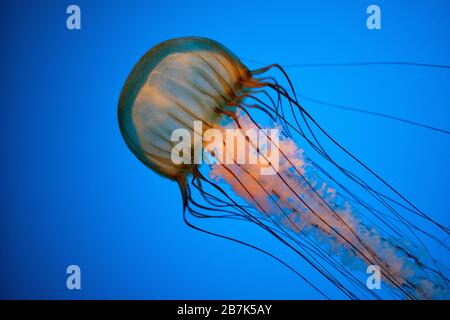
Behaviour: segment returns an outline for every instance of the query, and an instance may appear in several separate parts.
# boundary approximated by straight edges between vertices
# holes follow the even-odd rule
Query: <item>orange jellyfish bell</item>
[[[133,68],[122,90],[119,101],[118,115],[120,130],[129,148],[145,165],[165,177],[184,183],[185,175],[191,172],[193,166],[184,164],[175,164],[171,159],[171,153],[174,143],[171,139],[172,132],[179,127],[193,131],[194,121],[202,121],[206,126],[219,122],[222,115],[218,112],[238,98],[243,89],[243,83],[251,77],[250,73],[235,55],[216,41],[198,37],[186,37],[164,41],[147,52]]]

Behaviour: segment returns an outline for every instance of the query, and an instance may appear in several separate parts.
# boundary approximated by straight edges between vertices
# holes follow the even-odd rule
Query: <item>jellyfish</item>
[[[444,243],[450,230],[425,213],[335,139],[300,103],[293,85],[284,69],[276,63],[252,71],[232,52],[214,40],[198,37],[184,37],[165,41],[152,48],[135,65],[124,85],[119,98],[118,115],[120,131],[129,149],[146,166],[160,175],[177,183],[181,191],[183,218],[187,225],[202,232],[237,242],[264,253],[283,264],[325,298],[330,298],[329,292],[312,281],[311,277],[273,253],[248,242],[211,231],[195,223],[200,219],[230,219],[253,224],[266,231],[318,274],[343,297],[351,299],[436,299],[449,297],[448,269],[431,248],[433,244],[448,255],[449,247]],[[370,265],[378,270],[384,288],[382,292],[369,288],[363,273]]]

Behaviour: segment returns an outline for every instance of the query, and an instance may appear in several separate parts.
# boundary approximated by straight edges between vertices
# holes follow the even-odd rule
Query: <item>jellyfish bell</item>
[[[194,132],[194,121],[202,121],[205,129],[220,121],[222,116],[220,112],[227,105],[233,105],[244,90],[244,84],[251,79],[251,74],[235,55],[220,44],[210,39],[195,37],[188,37],[169,40],[161,43],[150,50],[140,59],[131,72],[122,90],[119,101],[118,115],[121,132],[130,150],[147,166],[167,178],[184,182],[185,175],[191,173],[192,166],[184,164],[175,164],[170,157],[174,143],[170,138],[173,131],[178,128],[184,128]]]
[[[213,40],[197,37],[188,37],[169,40],[154,47],[143,56],[132,70],[122,90],[119,100],[118,116],[121,133],[130,150],[148,167],[164,177],[177,181],[182,192],[184,221],[195,229],[241,243],[268,254],[298,274],[302,279],[323,296],[328,297],[305,277],[274,255],[247,243],[202,229],[188,220],[186,212],[195,218],[227,218],[248,221],[266,230],[311,266],[348,298],[379,298],[378,293],[368,290],[365,280],[357,277],[349,269],[349,265],[377,265],[386,287],[387,298],[429,298],[449,296],[449,281],[423,243],[420,237],[435,241],[446,250],[450,250],[441,240],[450,234],[448,229],[426,215],[337,142],[299,103],[293,85],[283,68],[276,64],[250,71],[232,52]],[[216,163],[210,166],[207,175],[201,172],[195,161],[179,163],[173,161],[172,154],[175,143],[171,134],[181,127],[196,136],[211,128],[226,130],[230,127],[240,129],[263,129],[254,116],[258,112],[267,117],[275,127],[283,127],[284,138],[273,144],[280,156],[274,175],[261,175],[261,163],[239,163],[233,155],[230,163]],[[320,140],[324,139],[378,182],[383,182],[390,194],[380,193],[359,176],[337,161]],[[184,157],[194,159],[205,141],[193,138]],[[248,139],[253,151],[265,160],[263,164],[275,168],[275,165],[252,139]],[[436,229],[436,234],[412,222],[410,216]],[[408,243],[413,243],[427,252],[426,257],[418,256]],[[312,154],[308,158],[304,154],[301,144],[309,147]],[[337,174],[331,174],[323,167],[323,163],[330,165]],[[233,153],[235,148],[224,142],[226,153]],[[274,69],[282,78],[265,74]],[[202,123],[201,132],[197,132],[195,124],[198,120]],[[274,142],[265,130],[261,130],[268,141]],[[220,183],[227,185],[229,190],[221,187]],[[234,196],[244,201],[239,203]]]

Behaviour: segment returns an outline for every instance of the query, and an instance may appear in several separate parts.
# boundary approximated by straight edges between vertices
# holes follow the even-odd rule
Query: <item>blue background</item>
[[[66,28],[66,8],[70,3],[62,1],[46,2],[13,1],[1,4],[0,15],[1,55],[1,143],[0,298],[207,298],[319,298],[316,292],[275,261],[247,248],[191,230],[182,221],[181,199],[177,185],[148,170],[128,150],[119,132],[116,115],[118,96],[129,72],[140,57],[155,44],[170,38],[191,35],[205,36],[219,41],[242,58],[285,64],[394,60],[449,64],[450,38],[450,1],[376,1],[382,12],[382,30],[371,31],[366,28],[366,11],[369,1],[229,1],[77,1],[82,13],[82,30],[70,31]],[[446,135],[392,121],[325,107],[306,101],[305,106],[335,137],[400,190],[415,204],[446,225],[449,221],[448,196],[450,137]],[[286,68],[298,92],[322,100],[382,112],[450,130],[450,75],[449,70],[402,66],[366,66],[334,68]],[[82,271],[82,290],[66,289],[66,266],[78,264]],[[265,237],[259,230],[242,229],[249,238]],[[268,242],[266,246],[276,251],[279,245]],[[314,281],[324,281],[314,275],[309,275]],[[250,67],[260,66],[247,61]]]

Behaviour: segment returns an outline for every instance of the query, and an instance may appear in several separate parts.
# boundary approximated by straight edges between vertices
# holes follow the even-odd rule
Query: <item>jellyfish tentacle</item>
[[[345,236],[327,221],[322,217],[307,203],[300,197],[296,193],[292,188],[292,187],[278,172],[277,174],[280,179],[290,190],[303,205],[309,209],[313,214],[316,217],[328,227],[332,230],[348,244],[352,248],[359,253],[362,257],[368,261],[372,261],[367,255],[367,253],[380,265],[383,266],[382,270],[382,274],[389,279],[390,282],[399,289],[402,290],[401,286],[397,279],[391,275],[389,270],[384,265],[379,259],[377,255],[370,248],[365,245],[361,239],[357,240],[362,244],[364,248],[368,253],[363,252]],[[235,122],[239,122],[234,114],[228,112],[227,115],[234,119]],[[405,292],[405,294],[411,298],[414,297]],[[359,236],[355,234],[355,238],[359,239]],[[353,230],[347,226],[352,233]],[[261,210],[265,209],[259,206]],[[258,182],[255,178],[255,182],[258,183]],[[236,124],[240,127],[240,124]],[[252,200],[254,198],[251,196]]]
[[[269,232],[273,236],[291,249],[303,259],[306,261],[323,276],[336,286],[340,290],[350,298],[357,298],[353,294],[335,279],[334,280],[330,274],[326,274],[324,270],[320,270],[318,266],[310,261],[308,257],[306,257],[304,253],[300,252],[299,249],[294,247],[289,243],[265,225],[260,222],[258,218],[257,218],[241,207],[241,209],[251,221],[264,229]],[[237,204],[221,187],[206,178],[197,170],[195,170],[194,173],[198,178],[212,186],[220,192],[224,196],[233,203]],[[270,219],[271,219],[270,215],[265,211],[261,211]],[[230,170],[226,167],[223,167],[227,170]],[[235,173],[229,172],[233,175]],[[239,179],[236,180],[239,182]],[[245,186],[242,187],[245,189]]]
[[[353,159],[361,165],[371,173],[379,180],[397,195],[407,203],[419,213],[421,217],[429,221],[434,224],[449,235],[450,235],[450,229],[442,225],[428,216],[419,209],[413,204],[390,184],[379,175],[371,169],[339,143],[324,130],[310,114],[295,101],[289,96],[282,92],[281,94],[286,98],[294,103],[297,107],[301,109],[304,114],[318,127],[320,131],[326,135],[332,142]]]
[[[217,237],[221,238],[243,245],[260,252],[266,255],[280,263],[298,276],[309,285],[323,297],[329,300],[330,298],[326,294],[300,273],[287,263],[281,259],[269,252],[256,246],[244,241],[234,238],[216,233],[207,230],[194,225],[188,219],[186,215],[186,208],[183,212],[183,219],[186,224],[191,228],[198,231]],[[187,205],[187,209],[190,213],[194,210]]]

